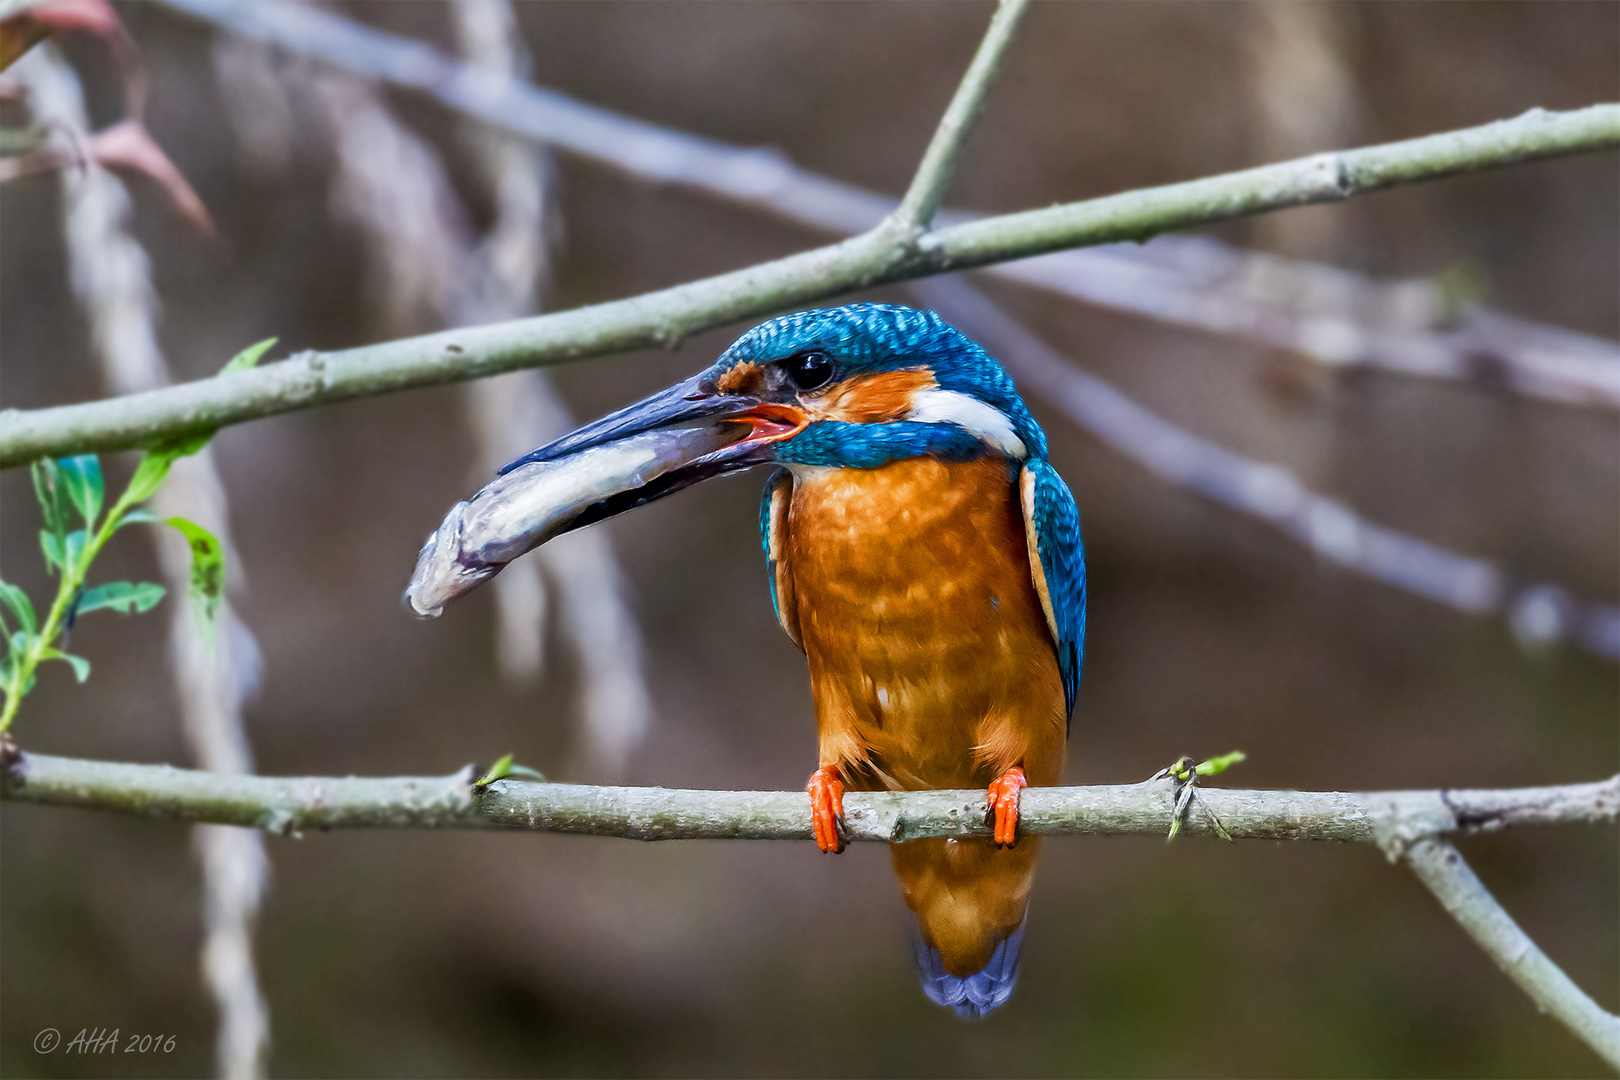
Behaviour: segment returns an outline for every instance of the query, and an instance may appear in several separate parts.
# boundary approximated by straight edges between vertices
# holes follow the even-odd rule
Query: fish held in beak
[[[803,426],[803,419],[755,398],[707,393],[695,378],[588,425],[512,463],[468,501],[457,503],[424,545],[403,600],[419,616],[436,617],[450,601],[494,576],[508,563],[558,535],[655,500],[707,478],[745,469],[769,460],[770,445]]]

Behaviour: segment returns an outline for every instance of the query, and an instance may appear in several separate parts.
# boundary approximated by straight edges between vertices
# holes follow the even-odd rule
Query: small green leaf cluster
[[[213,436],[212,430],[156,445],[145,452],[124,492],[104,515],[105,485],[100,459],[93,454],[36,462],[32,468],[33,485],[44,523],[39,539],[48,574],[58,577],[57,593],[42,620],[24,590],[0,578],[0,636],[4,637],[4,656],[0,660],[0,691],[6,696],[0,714],[0,733],[9,729],[25,696],[33,689],[39,665],[55,659],[67,663],[80,683],[89,677],[90,665],[87,659],[66,652],[67,639],[78,617],[104,608],[127,614],[149,611],[166,595],[163,585],[118,581],[86,586],[92,563],[112,536],[127,524],[164,524],[179,530],[191,547],[190,600],[199,633],[211,645],[225,585],[224,551],[219,539],[201,525],[181,517],[159,518],[140,507],[161,486],[176,460],[199,452]],[[253,366],[274,343],[274,338],[249,347],[225,366],[228,372]]]

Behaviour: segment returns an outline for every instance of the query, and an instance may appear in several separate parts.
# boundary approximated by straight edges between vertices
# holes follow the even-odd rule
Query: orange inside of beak
[[[743,441],[762,442],[777,441],[791,437],[804,429],[809,424],[809,417],[801,410],[793,406],[776,403],[764,402],[729,419],[736,422],[749,424],[751,430]]]

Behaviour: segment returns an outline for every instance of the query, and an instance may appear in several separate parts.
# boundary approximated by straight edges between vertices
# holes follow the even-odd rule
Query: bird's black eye
[[[813,390],[826,384],[833,375],[833,363],[826,354],[819,352],[808,352],[792,357],[785,363],[790,379],[799,390]]]

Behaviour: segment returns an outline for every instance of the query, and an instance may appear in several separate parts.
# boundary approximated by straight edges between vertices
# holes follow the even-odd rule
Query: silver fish
[[[445,604],[494,576],[509,562],[578,525],[591,510],[615,496],[644,489],[657,478],[744,438],[746,427],[730,423],[713,423],[694,427],[661,428],[578,450],[551,460],[527,461],[504,472],[470,499],[456,504],[423,546],[404,598],[411,610],[424,617],[440,616]]]

